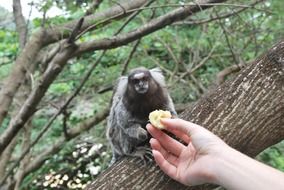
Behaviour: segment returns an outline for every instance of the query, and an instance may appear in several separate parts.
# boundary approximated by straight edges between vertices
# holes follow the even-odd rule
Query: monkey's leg
[[[142,146],[138,146],[140,147],[136,147],[133,151],[134,152],[128,153],[126,153],[126,156],[135,157],[137,157],[143,160],[144,165],[147,165],[147,162],[151,162],[153,161],[153,157],[151,148],[150,147]]]

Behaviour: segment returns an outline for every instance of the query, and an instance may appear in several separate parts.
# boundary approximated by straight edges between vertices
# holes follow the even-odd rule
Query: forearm
[[[215,171],[215,180],[214,182],[228,189],[234,189],[251,190],[255,189],[260,190],[265,190],[270,189],[277,190],[284,189],[284,173],[275,169],[265,165],[229,147],[229,152],[227,152],[221,158],[217,160]]]

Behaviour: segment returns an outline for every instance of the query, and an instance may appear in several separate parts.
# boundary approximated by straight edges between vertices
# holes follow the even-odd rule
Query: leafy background
[[[197,14],[189,19],[187,23],[176,23],[146,37],[141,40],[128,66],[128,70],[140,66],[149,68],[161,67],[165,75],[170,92],[177,107],[194,102],[210,89],[216,86],[217,74],[224,69],[235,64],[247,64],[254,60],[284,36],[284,22],[283,1],[267,1],[230,17],[201,24],[194,24],[195,21],[203,21],[219,15],[225,15],[232,12],[233,6],[218,6],[214,8]],[[27,176],[22,185],[22,189],[60,189],[66,187],[70,189],[82,189],[104,169],[106,168],[111,157],[110,148],[105,137],[106,122],[104,121],[79,137],[71,140],[61,150],[58,154],[53,155],[43,164],[41,168]],[[110,87],[121,74],[122,68],[135,43],[120,48],[109,50],[102,59],[83,89],[68,108],[68,119],[67,124],[70,128],[92,116],[109,105],[112,92],[108,91],[101,93],[102,89]],[[49,89],[32,122],[35,127],[32,131],[32,138],[36,137],[40,130],[57,110],[55,105],[60,105],[78,86],[84,75],[102,52],[94,52],[85,54],[70,61],[68,65]],[[0,86],[8,73],[19,52],[18,41],[12,14],[0,6]],[[46,26],[59,24],[81,17],[86,9],[89,1],[75,1],[59,0],[54,2],[40,0],[35,5],[40,12],[48,11],[51,7],[56,6],[65,11],[61,15],[48,18],[45,22]],[[258,159],[274,167],[284,171],[284,141],[267,149],[257,156]],[[170,10],[171,6],[160,6],[181,3],[178,1],[159,1],[154,5],[162,7],[152,10],[145,10],[123,30],[130,31],[146,22],[152,14],[161,15]],[[49,146],[62,135],[63,116],[59,116],[42,141],[33,148],[33,155]],[[85,34],[81,40],[86,41],[97,38],[112,36],[124,21],[116,21],[113,25]],[[36,18],[29,21],[29,34],[38,29],[42,23],[42,18]],[[97,12],[105,9],[115,3],[109,1],[101,4]],[[32,77],[37,80],[42,73],[39,67]],[[20,151],[20,141],[14,153],[16,158]],[[190,75],[184,75],[185,71],[197,67]],[[237,1],[239,5],[247,5],[249,1]],[[234,73],[226,78],[234,77]],[[205,62],[198,68],[200,62]],[[7,126],[9,118],[6,122]]]

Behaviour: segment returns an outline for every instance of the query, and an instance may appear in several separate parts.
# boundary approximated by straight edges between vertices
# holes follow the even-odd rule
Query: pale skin
[[[253,190],[251,189],[264,190],[270,189],[277,190],[284,190],[284,173],[257,161],[241,153],[227,145],[227,144],[218,137],[203,127],[181,119],[162,119],[161,121],[164,125],[166,130],[172,133],[184,142],[184,144],[172,138],[160,130],[154,127],[150,124],[147,125],[147,129],[153,138],[150,141],[154,158],[159,167],[170,177],[186,185],[191,186],[207,183],[212,183],[220,185],[228,189],[232,189]]]

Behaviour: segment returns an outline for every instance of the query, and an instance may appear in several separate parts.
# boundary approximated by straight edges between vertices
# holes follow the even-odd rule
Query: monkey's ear
[[[119,96],[123,96],[124,93],[126,89],[128,82],[128,77],[124,76],[123,76],[119,78],[118,78],[117,82],[115,86],[116,86],[115,90],[115,94],[117,94]]]
[[[164,77],[160,68],[154,68],[150,70],[150,72],[155,81],[162,87],[166,87],[165,81]]]

